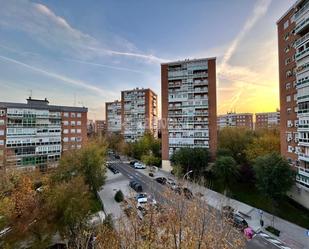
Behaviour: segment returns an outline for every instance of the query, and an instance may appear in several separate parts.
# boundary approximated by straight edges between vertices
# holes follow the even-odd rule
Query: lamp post
[[[183,177],[183,181],[184,181],[186,176],[194,171],[192,170],[188,171]]]

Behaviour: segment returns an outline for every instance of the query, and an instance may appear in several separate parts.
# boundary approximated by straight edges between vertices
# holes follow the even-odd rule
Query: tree
[[[218,158],[217,157],[213,170],[216,177],[223,183],[224,187],[224,195],[227,195],[227,192],[230,188],[232,182],[238,174],[238,167],[236,162],[233,157],[229,156],[222,156]]]
[[[122,202],[124,200],[124,196],[121,190],[118,190],[116,193],[114,198],[116,202]]]
[[[280,153],[280,134],[279,134],[272,132],[267,132],[265,135],[265,133],[260,136],[254,138],[251,144],[248,145],[245,151],[246,156],[249,161],[254,162],[257,157],[266,155],[267,154],[274,153],[272,152]]]
[[[206,248],[245,248],[245,239],[242,233],[233,227],[227,222],[221,222],[222,216],[216,210],[212,209],[202,201],[196,198],[189,202],[186,199],[183,195],[176,195],[171,191],[167,191],[161,194],[170,201],[161,204],[160,208],[150,205],[141,220],[136,210],[132,210],[131,215],[124,217],[120,217],[116,224],[117,232],[109,227],[103,225],[100,229],[97,235],[97,239],[96,248],[106,248],[115,249],[120,247],[125,248],[153,248],[160,249],[167,248],[171,249],[190,248],[195,248],[199,249]],[[128,206],[135,206],[134,200],[128,200]],[[114,242],[111,244],[109,240]]]
[[[224,149],[230,152],[232,156],[238,164],[242,164],[246,163],[246,156],[245,151],[247,147],[252,141],[254,137],[254,135],[253,131],[247,129],[241,128],[223,128],[223,129],[219,131],[218,142],[218,148],[220,149]]]
[[[106,143],[100,143],[92,142],[81,148],[83,149],[71,151],[63,155],[60,161],[58,168],[55,173],[53,178],[57,181],[61,181],[68,180],[78,175],[83,176],[86,182],[94,193],[95,194],[105,182],[106,167],[105,166],[105,159],[107,148]]]
[[[279,200],[284,196],[285,196],[287,191],[290,190],[295,181],[295,174],[286,160],[276,153],[273,153],[258,157],[254,165],[254,169],[256,178],[256,186],[259,191],[273,202],[273,208],[275,205],[277,200]]]
[[[91,208],[90,203],[91,201],[89,189],[84,180],[82,176],[77,176],[66,182],[62,182],[52,186],[44,193],[46,201],[46,205],[50,211],[50,219],[56,224],[58,229],[62,233],[63,237],[68,239],[70,245],[71,245],[75,248],[79,248],[79,240],[83,232],[87,230],[87,221],[89,217]]]
[[[207,168],[210,156],[208,150],[203,148],[181,148],[181,149],[177,151],[172,155],[171,160],[174,166],[175,165],[179,166],[182,168],[181,172],[185,174],[187,172],[192,170],[192,174],[195,179],[199,179],[204,176]]]

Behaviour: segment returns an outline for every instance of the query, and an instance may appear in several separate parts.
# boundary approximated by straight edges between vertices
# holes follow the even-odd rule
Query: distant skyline
[[[188,0],[146,0],[142,1],[136,0],[101,0],[83,1],[79,0],[55,1],[0,0],[0,102],[24,102],[32,91],[32,98],[47,99],[54,105],[83,105],[89,108],[89,119],[104,119],[105,102],[120,99],[120,91],[139,87],[150,88],[158,94],[160,102],[161,86],[160,63],[191,58],[217,57],[217,95],[218,115],[229,111],[246,112],[258,112],[275,111],[279,106],[278,54],[276,22],[296,0],[258,0],[254,1],[244,0],[224,1]]]

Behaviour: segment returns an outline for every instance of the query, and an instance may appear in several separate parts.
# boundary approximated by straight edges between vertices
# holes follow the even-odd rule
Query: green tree
[[[268,132],[268,133],[258,136],[253,139],[252,143],[248,145],[245,151],[246,157],[249,161],[253,162],[255,161],[257,157],[266,155],[267,154],[274,153],[272,152],[280,153],[280,135],[272,132]]]
[[[78,239],[81,234],[87,229],[87,221],[89,217],[90,213],[91,205],[90,207],[91,199],[89,189],[84,180],[82,176],[77,176],[66,182],[57,183],[49,188],[44,194],[46,199],[46,204],[50,212],[51,217],[52,221],[56,224],[58,229],[64,237],[68,239],[70,244],[75,248],[78,248]]]
[[[114,198],[116,202],[122,202],[124,200],[124,196],[121,190],[118,190],[116,193]]]
[[[228,190],[230,190],[231,185],[233,181],[238,174],[238,166],[236,162],[233,157],[229,156],[220,156],[222,157],[218,157],[213,168],[214,173],[217,178],[223,183],[224,189],[224,195],[227,195]]]
[[[207,149],[201,148],[181,148],[181,149],[177,151],[172,155],[171,160],[171,161],[175,167],[176,164],[177,166],[182,168],[181,172],[185,174],[187,172],[192,170],[192,174],[195,179],[199,179],[204,176],[207,169],[210,157],[209,152]]]
[[[218,142],[218,147],[221,151],[221,149],[225,149],[226,151],[230,151],[231,154],[238,164],[242,164],[246,163],[246,156],[245,151],[247,147],[252,141],[254,137],[254,135],[253,131],[247,129],[241,128],[223,128],[223,129],[219,131]]]
[[[256,186],[259,191],[273,202],[273,207],[275,207],[277,203],[276,201],[280,199],[285,196],[287,191],[290,190],[295,181],[295,174],[286,160],[276,153],[273,153],[258,157],[254,165],[254,169],[256,178]]]
[[[105,166],[105,160],[107,148],[106,144],[104,143],[91,142],[79,150],[75,150],[67,153],[62,156],[59,166],[54,175],[54,180],[59,181],[69,180],[74,177],[79,175],[83,176],[86,182],[94,193],[95,194],[105,182],[106,167]]]

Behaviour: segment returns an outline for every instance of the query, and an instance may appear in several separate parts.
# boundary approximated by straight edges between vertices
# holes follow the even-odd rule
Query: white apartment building
[[[107,132],[111,132],[120,133],[121,131],[121,124],[122,126],[121,117],[121,107],[122,109],[121,101],[116,100],[112,102],[107,102],[105,103],[106,109],[105,113],[106,115],[106,119]]]
[[[162,136],[162,162],[163,168],[169,169],[169,159],[174,152],[180,148],[185,147],[190,147],[209,148],[211,153],[215,153],[217,141],[216,129],[217,125],[216,120],[216,67],[215,58],[201,59],[179,61],[161,64],[162,90],[162,118],[161,122]]]
[[[157,96],[152,90],[148,89],[143,89],[136,88],[136,89],[124,91],[121,92],[121,100],[122,106],[121,110],[122,116],[121,115],[122,129],[122,133],[126,142],[134,142],[143,136],[146,131],[151,133],[155,136],[157,136]]]

